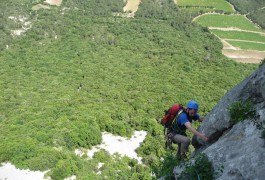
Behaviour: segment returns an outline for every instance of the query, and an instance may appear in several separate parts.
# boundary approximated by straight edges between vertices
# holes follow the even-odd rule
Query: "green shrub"
[[[101,162],[108,162],[111,157],[109,153],[105,150],[104,151],[103,149],[99,151],[94,153],[94,158]]]
[[[61,155],[60,151],[59,151],[54,148],[55,149],[45,148],[47,147],[40,149],[37,152],[36,156],[31,158],[27,160],[28,166],[29,164],[30,169],[38,171],[37,170],[45,171],[54,167],[58,161],[61,157]]]
[[[213,178],[213,174],[214,170],[212,164],[208,159],[208,157],[204,154],[200,154],[195,158],[195,162],[193,163],[188,163],[190,164],[186,165],[185,169],[182,173],[181,172],[180,179],[195,179],[212,180]]]
[[[80,147],[89,148],[92,146],[100,143],[102,139],[100,130],[99,129],[99,128],[94,125],[90,123],[91,124],[84,122],[79,122],[72,126],[70,131],[65,132],[64,136],[64,140],[66,145],[69,149],[72,149],[76,147]]]
[[[254,118],[256,114],[256,112],[251,101],[246,101],[248,102],[244,103],[240,101],[236,101],[232,103],[228,108],[230,114],[231,120],[231,122],[235,124],[236,123],[244,120],[250,118]]]
[[[59,160],[52,172],[51,178],[54,179],[63,179],[67,177],[72,174],[72,172],[71,168],[67,162],[63,160]]]
[[[48,173],[52,179],[57,180],[63,179],[67,177],[69,177],[74,174],[77,174],[79,170],[80,169],[82,168],[82,164],[80,160],[78,157],[72,154],[61,154],[62,156],[60,160],[58,160],[54,168],[51,169],[51,172]]]
[[[261,67],[265,62],[265,58],[260,62],[259,67]]]
[[[174,154],[167,152],[165,157],[164,158],[163,165],[161,167],[160,171],[157,172],[161,173],[156,175],[161,176],[167,178],[165,179],[169,179],[171,178],[173,174],[172,174],[174,167],[178,165],[180,161],[179,161],[175,155],[176,154]]]

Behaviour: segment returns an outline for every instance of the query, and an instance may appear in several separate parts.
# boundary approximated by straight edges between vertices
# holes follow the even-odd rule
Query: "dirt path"
[[[196,18],[193,18],[192,22],[193,22],[200,17],[203,16],[210,14],[219,14],[221,13],[208,12],[206,13],[205,13],[195,17]]]
[[[133,13],[135,13],[138,9],[139,5],[141,1],[142,0],[127,0],[127,4],[123,7],[123,11],[125,12],[129,12],[129,11]]]
[[[226,41],[222,39],[219,40],[221,41],[223,45],[223,49],[237,50],[241,50],[240,49],[233,46],[229,43]]]
[[[257,51],[245,50],[235,49],[237,50],[231,49],[225,49],[225,47],[222,51],[223,54],[229,58],[230,58],[236,61],[236,62],[247,63],[260,63],[265,57],[265,51]]]
[[[53,5],[60,6],[62,2],[62,0],[47,0],[43,2],[50,4],[51,5]]]

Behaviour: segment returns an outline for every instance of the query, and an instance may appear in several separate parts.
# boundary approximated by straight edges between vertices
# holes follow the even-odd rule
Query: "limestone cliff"
[[[223,180],[233,179],[237,180],[242,179],[261,180],[265,178],[265,141],[261,136],[262,131],[264,131],[265,115],[265,63],[263,65],[247,78],[224,95],[224,96],[220,101],[205,118],[205,121],[198,130],[210,137],[210,142],[206,143],[201,140],[197,137],[193,138],[193,144],[196,145],[196,149],[195,153],[202,152],[206,154],[213,165],[216,174],[214,179]],[[245,103],[251,101],[256,111],[255,119],[246,119],[235,124],[232,123],[228,108],[232,103],[238,101]],[[263,122],[263,126],[260,130],[253,122]],[[223,172],[219,170],[223,168]]]

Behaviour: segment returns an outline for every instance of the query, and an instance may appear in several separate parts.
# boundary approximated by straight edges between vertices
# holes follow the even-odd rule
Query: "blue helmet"
[[[199,104],[193,100],[192,100],[188,102],[187,107],[187,108],[192,109],[198,110],[199,108]]]

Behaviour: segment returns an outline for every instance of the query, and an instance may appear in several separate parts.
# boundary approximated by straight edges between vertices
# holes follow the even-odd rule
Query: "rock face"
[[[222,180],[233,179],[237,180],[241,179],[262,180],[265,178],[265,140],[261,136],[261,132],[265,129],[264,124],[262,129],[257,129],[256,125],[254,125],[253,120],[247,119],[236,124],[231,123],[228,108],[233,102],[238,101],[244,103],[250,100],[253,104],[257,115],[254,120],[265,123],[265,64],[264,64],[247,78],[228,92],[205,118],[205,121],[198,130],[210,137],[210,142],[206,143],[195,137],[193,143],[196,144],[196,152],[202,152],[206,154],[213,165],[216,174],[214,179]]]

